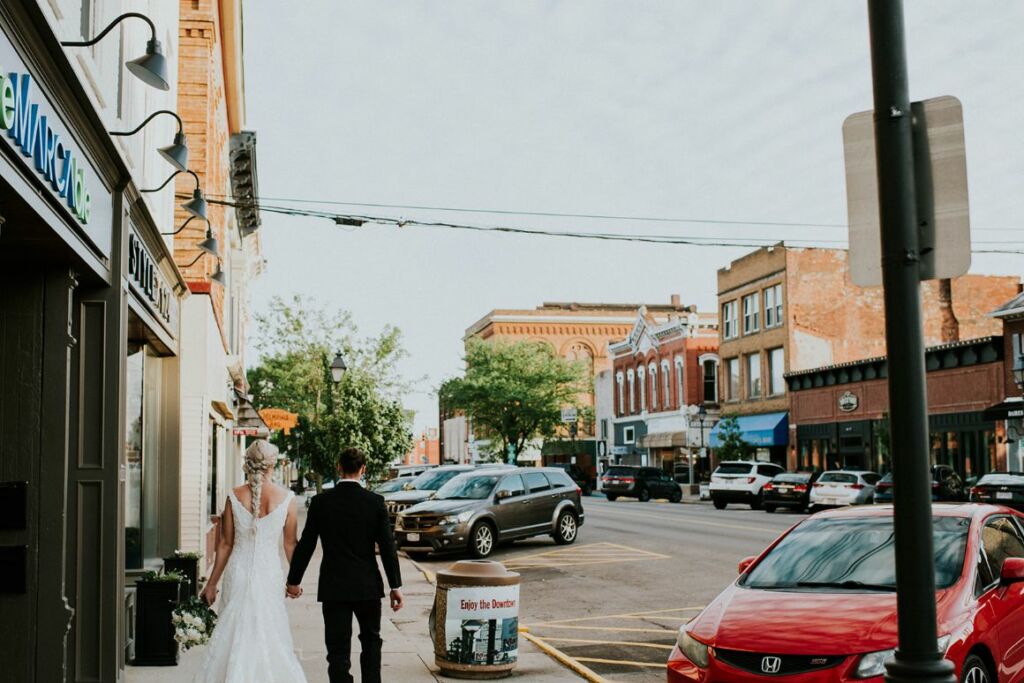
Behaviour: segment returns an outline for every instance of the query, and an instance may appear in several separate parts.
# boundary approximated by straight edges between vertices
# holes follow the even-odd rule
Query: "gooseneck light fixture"
[[[158,149],[159,154],[179,172],[188,171],[188,150],[182,120],[176,112],[167,109],[154,112],[135,128],[129,131],[108,131],[111,136],[131,136],[139,131],[158,115],[165,114],[172,116],[177,120],[178,128],[172,144]]]
[[[212,232],[212,228],[208,220],[206,219],[207,227],[205,239],[196,245],[201,251],[214,256],[219,256],[219,244]],[[164,236],[173,236],[183,231],[196,216],[190,216],[178,229],[172,232],[164,233],[159,233]]]
[[[134,75],[148,85],[164,91],[169,90],[169,85],[166,60],[160,43],[156,37],[156,28],[152,21],[145,15],[133,12],[121,14],[116,18],[102,31],[91,40],[83,41],[65,41],[60,44],[66,47],[87,47],[93,45],[101,40],[118,24],[122,21],[129,18],[138,18],[143,20],[149,25],[151,32],[151,38],[147,43],[145,55],[126,62],[127,69]]]
[[[226,285],[226,278],[221,266],[219,257],[218,259],[217,267],[214,273],[210,275],[210,280],[224,286]],[[210,252],[203,250],[200,245],[201,252],[193,261],[180,267],[181,268],[188,268],[196,264],[201,259],[210,254]]]
[[[200,187],[200,182],[198,176],[192,170],[187,170],[183,172],[190,174],[195,180],[196,186],[193,192],[193,198],[180,206],[192,216],[207,220],[207,203]],[[163,189],[166,185],[182,171],[175,171],[172,175],[167,178],[161,185],[155,188],[145,189],[139,191],[145,193],[156,192]]]

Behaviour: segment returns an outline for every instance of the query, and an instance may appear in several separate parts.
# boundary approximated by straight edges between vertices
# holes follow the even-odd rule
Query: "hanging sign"
[[[109,257],[111,249],[112,207],[110,195],[98,180],[94,169],[58,113],[57,109],[37,87],[25,64],[12,45],[0,33],[0,136],[24,161],[25,166],[43,181],[52,195],[60,201],[65,211],[83,230],[103,256]]]
[[[859,399],[857,395],[849,391],[847,391],[841,395],[838,401],[839,410],[843,412],[854,412],[859,406]]]

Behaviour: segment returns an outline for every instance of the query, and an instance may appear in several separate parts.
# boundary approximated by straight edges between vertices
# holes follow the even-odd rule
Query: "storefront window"
[[[143,565],[142,522],[143,441],[144,351],[142,347],[129,348],[127,359],[126,393],[127,397],[125,448],[126,461],[125,510],[125,566],[129,569],[140,569]]]
[[[162,362],[158,357],[150,355],[151,349],[147,347],[147,353],[144,358],[143,439],[142,504],[142,541],[143,559],[161,557],[158,547],[158,528],[160,497],[160,468],[161,450],[160,439],[162,432],[161,426]]]

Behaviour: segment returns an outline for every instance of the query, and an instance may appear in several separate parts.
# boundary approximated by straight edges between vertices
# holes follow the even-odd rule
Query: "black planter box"
[[[187,580],[182,585],[181,601],[185,601],[198,595],[197,583],[199,563],[198,559],[171,557],[164,560],[165,573],[175,572],[180,574]]]
[[[178,664],[178,645],[174,638],[175,630],[172,621],[172,612],[179,603],[181,596],[182,584],[176,582],[160,581],[141,581],[136,584],[136,612],[135,657],[133,664],[141,666],[174,666]]]

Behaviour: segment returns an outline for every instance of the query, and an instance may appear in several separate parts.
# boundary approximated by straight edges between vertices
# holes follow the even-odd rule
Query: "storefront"
[[[843,468],[866,469],[884,473],[892,469],[889,445],[887,362],[883,357],[853,363],[810,370],[786,375],[789,388],[792,444],[787,465],[790,469],[819,470]],[[1006,436],[1004,427],[984,411],[1001,400],[1004,394],[1003,341],[1001,337],[988,337],[928,348],[926,352],[931,452],[932,463],[951,465],[966,481],[974,480],[986,472],[1006,470]]]
[[[760,414],[735,416],[743,440],[756,448],[756,460],[773,462],[785,466],[786,461],[787,445],[789,441],[789,415],[785,411]],[[710,432],[709,446],[715,449],[721,445],[720,436],[723,422],[719,421]]]
[[[126,566],[166,546],[151,510],[155,492],[174,478],[147,478],[147,468],[166,473],[177,457],[177,443],[164,437],[174,383],[173,365],[147,365],[148,357],[173,358],[176,320],[155,316],[156,311],[173,315],[184,286],[125,165],[37,3],[13,1],[0,6],[0,385],[0,660],[8,681],[115,681],[122,678],[125,644],[129,639],[125,609]],[[146,243],[152,268],[148,277],[164,279],[157,302],[140,297],[132,282],[132,240]],[[161,383],[157,397],[146,390],[147,381]],[[147,405],[148,413],[163,426],[147,427]],[[126,535],[133,536],[130,557]]]

